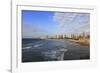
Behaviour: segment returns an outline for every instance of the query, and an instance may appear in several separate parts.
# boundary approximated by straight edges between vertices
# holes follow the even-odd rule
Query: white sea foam
[[[34,48],[39,47],[43,44],[37,44],[32,47],[36,47]]]
[[[51,59],[63,60],[64,58],[64,53],[69,50],[63,48],[58,50],[54,50],[43,52],[43,53],[46,59],[47,58],[48,60],[48,58]]]
[[[30,49],[32,47],[28,46],[26,47],[22,48],[24,49]]]

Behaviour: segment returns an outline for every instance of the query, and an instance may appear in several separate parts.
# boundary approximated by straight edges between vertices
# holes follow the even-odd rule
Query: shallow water
[[[90,55],[90,50],[88,46],[83,46],[76,43],[69,41],[71,40],[57,39],[23,39],[22,42],[22,62],[32,62],[47,61],[53,61],[68,60],[76,60],[85,59],[89,59]]]

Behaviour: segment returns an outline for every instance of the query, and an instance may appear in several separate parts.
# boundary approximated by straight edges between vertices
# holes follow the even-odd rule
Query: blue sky
[[[71,33],[75,34],[78,33],[76,34],[83,32],[89,32],[89,26],[90,20],[89,22],[90,14],[88,13],[79,13],[65,12],[67,13],[62,12],[58,12],[42,11],[38,11],[26,10],[22,10],[22,34],[23,38],[34,38],[43,37],[47,35],[51,35],[62,34],[73,34]]]

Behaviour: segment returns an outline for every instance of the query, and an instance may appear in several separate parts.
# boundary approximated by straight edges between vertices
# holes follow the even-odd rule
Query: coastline
[[[80,39],[78,40],[70,39],[70,41],[77,43],[84,46],[89,46],[90,44],[90,40],[88,39]]]

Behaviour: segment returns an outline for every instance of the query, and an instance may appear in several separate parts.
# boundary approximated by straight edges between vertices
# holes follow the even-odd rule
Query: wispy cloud
[[[76,33],[83,32],[89,32],[90,16],[89,13],[78,13],[72,12],[74,13],[70,12],[66,12],[66,13],[63,12],[59,13],[61,12],[56,12],[53,17],[53,19],[58,25],[60,29],[60,31],[62,31],[64,33],[73,32],[71,33],[75,33],[78,32]],[[77,32],[75,32],[75,31],[76,31]]]
[[[53,17],[55,22],[57,22],[61,27],[67,25],[65,24],[69,24],[76,16],[76,14],[74,13],[63,13],[57,12],[53,15],[55,16]]]

